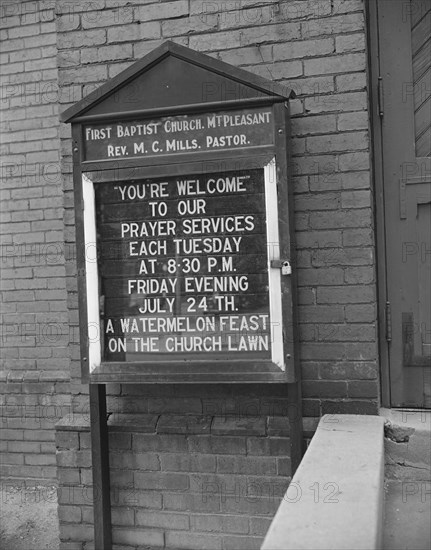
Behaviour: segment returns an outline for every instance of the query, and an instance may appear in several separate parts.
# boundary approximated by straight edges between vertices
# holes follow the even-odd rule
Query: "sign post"
[[[287,101],[292,93],[269,81],[177,45],[167,42],[64,113],[63,120],[73,124],[74,150],[74,179],[78,259],[82,364],[82,379],[91,384],[90,403],[97,411],[92,420],[93,468],[98,470],[95,482],[100,484],[102,499],[94,498],[95,516],[97,548],[108,548],[107,527],[109,520],[109,474],[104,383],[286,383],[299,411],[298,372],[294,330],[294,263],[291,253],[291,220],[288,142],[289,122]],[[292,462],[300,460],[300,420],[291,418],[293,443]]]

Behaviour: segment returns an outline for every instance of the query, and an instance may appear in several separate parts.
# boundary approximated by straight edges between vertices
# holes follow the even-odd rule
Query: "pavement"
[[[385,480],[385,519],[383,533],[383,550],[430,550],[431,546],[431,483],[425,480],[416,481]]]
[[[386,418],[385,459],[385,516],[383,534],[383,550],[430,550],[431,546],[431,411],[391,410],[382,408],[381,415]]]
[[[4,480],[0,487],[0,550],[59,550],[59,530],[57,512],[57,488],[52,485],[27,486],[25,482],[19,482],[15,480]]]

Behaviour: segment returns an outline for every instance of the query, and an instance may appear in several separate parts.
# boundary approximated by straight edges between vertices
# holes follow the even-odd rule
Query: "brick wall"
[[[184,415],[129,415],[117,414],[110,419],[111,500],[114,545],[122,549],[149,547],[228,549],[258,549],[287,487],[290,472],[289,439],[286,424],[271,417],[248,418]],[[60,535],[63,549],[87,548],[93,539],[93,498],[97,498],[91,483],[91,463],[88,416],[75,414],[68,417],[58,426],[56,435],[59,487]]]
[[[2,79],[0,104],[1,112],[1,260],[1,355],[0,375],[1,437],[0,474],[3,479],[8,477],[19,478],[30,484],[37,480],[56,478],[54,431],[55,422],[70,410],[68,339],[69,335],[67,301],[65,281],[63,225],[63,194],[60,165],[56,47],[56,25],[52,2],[13,2],[1,3],[1,69]]]

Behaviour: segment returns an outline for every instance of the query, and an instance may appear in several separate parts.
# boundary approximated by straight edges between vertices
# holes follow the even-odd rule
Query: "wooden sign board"
[[[111,361],[164,359],[171,360],[173,355],[187,359],[212,357],[227,360],[234,356],[271,358],[271,340],[269,316],[269,285],[267,256],[264,181],[263,170],[245,173],[222,173],[174,177],[124,184],[98,184],[96,188],[96,225],[98,229],[99,269],[104,306],[102,347],[104,358]]]
[[[94,110],[73,108],[75,152],[79,161],[74,165],[78,252],[82,330],[83,378],[92,382],[291,382],[295,380],[294,333],[289,220],[287,151],[288,115],[284,98],[266,91],[264,96],[260,80],[259,90],[245,101],[225,102],[151,110],[101,114],[109,109],[109,94],[94,101]],[[242,78],[242,86],[257,91],[256,83]],[[210,60],[221,79],[218,61]],[[175,69],[175,59],[169,65],[169,76]],[[283,260],[289,268],[284,275],[281,269]],[[208,78],[208,67],[202,75]]]
[[[85,210],[89,216],[89,235],[94,222],[96,231],[97,271],[87,282],[102,305],[101,312],[93,322],[99,325],[101,343],[94,355],[107,362],[146,362],[179,360],[228,361],[233,359],[270,360],[284,370],[280,309],[270,312],[270,302],[281,302],[279,270],[270,269],[270,262],[278,254],[279,244],[277,232],[268,219],[268,211],[277,219],[275,161],[264,168],[229,172],[183,175],[129,182],[93,183],[86,179],[84,183]]]

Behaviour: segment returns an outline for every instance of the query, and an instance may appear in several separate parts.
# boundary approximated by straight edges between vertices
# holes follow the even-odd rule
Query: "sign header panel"
[[[84,161],[93,161],[134,158],[139,157],[149,158],[182,153],[233,150],[253,147],[274,145],[272,107],[263,107],[201,114],[170,116],[148,119],[114,122],[108,122],[101,124],[83,125]]]

